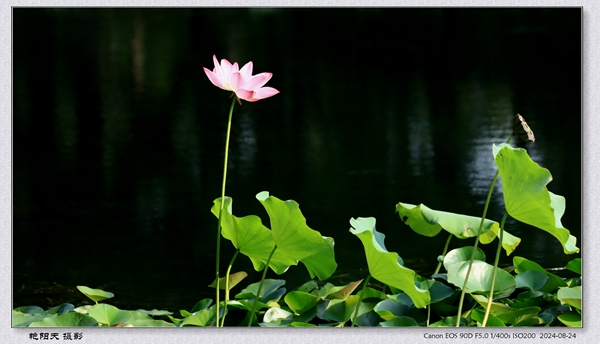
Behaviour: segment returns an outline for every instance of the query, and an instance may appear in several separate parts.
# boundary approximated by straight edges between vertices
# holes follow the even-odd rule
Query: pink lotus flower
[[[210,81],[216,86],[225,90],[230,90],[234,92],[241,106],[241,99],[253,102],[276,95],[280,92],[272,87],[263,87],[268,81],[272,77],[272,73],[262,73],[252,76],[253,62],[248,62],[240,70],[236,61],[233,65],[226,59],[222,59],[220,65],[215,55],[213,55],[213,59],[215,67],[212,72],[208,68],[203,68]]]

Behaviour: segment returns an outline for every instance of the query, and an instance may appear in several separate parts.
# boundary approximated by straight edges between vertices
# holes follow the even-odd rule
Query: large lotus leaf
[[[562,245],[565,253],[570,254],[580,252],[576,245],[576,238],[572,236],[568,230],[563,227],[560,220],[565,211],[565,198],[547,191],[546,185],[553,179],[550,173],[547,169],[541,167],[530,158],[526,150],[521,148],[514,148],[507,144],[500,144],[499,146],[493,145],[494,158],[501,177],[506,211],[512,217],[522,222],[542,229],[557,238]]]
[[[470,238],[476,236],[481,222],[481,217],[476,217],[434,210],[422,204],[417,206],[405,203],[398,203],[396,209],[401,219],[417,233],[426,236],[432,237],[436,235],[443,229],[448,232],[461,239]],[[493,241],[499,232],[499,223],[491,220],[485,219],[483,225],[480,238],[481,244],[487,244]],[[509,256],[520,242],[520,239],[504,231],[502,247],[503,246]]]
[[[402,261],[397,253],[388,251],[384,244],[385,235],[375,230],[375,218],[351,218],[350,223],[354,228],[349,229],[351,233],[359,237],[365,249],[365,253],[370,273],[373,277],[381,282],[393,287],[400,289],[410,296],[417,308],[422,308],[430,303],[430,296],[428,291],[418,288],[415,284],[416,273],[412,270],[407,268],[402,265]]]
[[[161,311],[155,310],[151,311],[141,310],[135,311],[129,311],[130,318],[123,324],[123,327],[175,327],[176,325],[171,322],[167,322],[163,320],[156,320],[152,318],[149,314],[160,315],[168,315],[173,313],[166,311]]]
[[[232,199],[226,196],[221,222],[223,237],[231,241],[235,247],[239,249],[241,253],[250,258],[256,271],[259,271],[263,269],[269,256],[275,245],[272,232],[266,227],[262,223],[260,218],[253,215],[242,217],[237,217],[232,214]],[[297,261],[285,255],[278,249],[274,253],[270,260],[269,267],[278,274],[282,274],[292,265],[297,265]],[[211,210],[214,215],[218,217],[221,203],[221,198],[214,199],[214,205]]]
[[[506,325],[501,320],[497,318],[492,314],[488,314],[488,317],[486,325],[488,327],[506,327]],[[473,309],[473,310],[471,314],[471,318],[479,323],[478,326],[483,323],[483,319],[485,318],[485,311],[481,309]]]
[[[300,291],[292,291],[286,295],[285,294],[284,301],[288,306],[296,315],[301,314],[314,307],[321,299],[317,296],[306,292]]]
[[[445,255],[443,261],[444,268],[448,271],[455,270],[457,269],[456,264],[461,265],[465,262],[469,262],[473,253],[473,246],[466,246],[458,248],[452,250]],[[481,249],[477,248],[474,256],[474,260],[479,261],[485,261],[485,253]]]
[[[503,303],[497,302],[492,302],[490,305],[490,312],[493,313],[500,311],[504,311],[511,310],[511,307]],[[472,294],[473,299],[479,303],[484,309],[487,308],[489,299],[485,296],[484,295],[480,295]]]
[[[548,276],[541,272],[533,270],[528,270],[530,271],[525,271],[521,273],[516,276],[517,288],[521,288],[528,289],[533,291],[538,290],[543,287],[549,278]]]
[[[181,327],[186,326],[198,326],[202,327],[209,326],[215,322],[216,312],[215,307],[210,309],[205,309],[201,311],[195,313],[185,318],[180,324]]]
[[[93,318],[85,314],[81,314],[76,312],[68,312],[57,316],[47,317],[38,321],[32,322],[28,327],[71,327],[94,326],[98,326],[98,322]]]
[[[275,300],[285,294],[287,288],[282,288],[286,281],[284,280],[269,279],[265,279],[261,288],[261,293],[259,296],[259,301],[264,302]],[[260,282],[256,282],[248,286],[235,296],[236,299],[255,299],[257,295],[260,286]]]
[[[454,294],[454,289],[453,289],[441,282],[432,279],[428,279],[420,282],[420,288],[427,288],[430,294],[431,302],[433,304],[441,301],[450,297]]]
[[[278,251],[293,259],[301,261],[306,267],[312,279],[316,275],[321,281],[331,276],[338,266],[335,261],[333,243],[333,239],[323,237],[320,233],[310,228],[306,224],[306,220],[300,211],[298,203],[292,200],[283,201],[273,196],[269,196],[268,192],[264,191],[257,194],[256,197],[264,206],[270,218],[273,239]]]
[[[547,282],[542,286],[539,290],[543,292],[552,292],[560,287],[567,287],[567,283],[562,278],[547,271],[537,263],[522,257],[517,256],[513,258],[513,264],[515,268],[516,273],[520,274],[526,271],[538,271],[544,273],[548,278]]]
[[[538,307],[528,307],[526,308],[514,309],[503,311],[499,311],[494,313],[495,316],[503,322],[507,324],[512,324],[516,325],[522,322],[527,319],[532,317],[537,318],[537,316],[542,309]],[[537,322],[537,319],[534,320]]]
[[[95,302],[101,301],[107,299],[114,297],[114,293],[104,291],[100,289],[94,289],[84,286],[77,286],[77,289],[89,298]]]
[[[20,313],[28,315],[38,315],[45,314],[45,312],[41,307],[35,306],[24,306],[16,308],[13,310],[13,314],[16,313]]]
[[[581,310],[582,306],[582,286],[574,286],[576,287],[564,288],[559,288],[557,293],[557,297],[561,302],[569,305]]]
[[[130,315],[128,311],[121,310],[111,305],[105,304],[97,304],[88,309],[88,314],[93,318],[100,324],[112,326],[126,322],[130,317]]]
[[[568,327],[582,327],[582,325],[581,314],[574,312],[566,312],[557,316],[558,319],[564,324]]]
[[[63,314],[74,310],[75,307],[71,304],[69,303],[63,303],[63,304],[53,307],[45,311],[45,314]]]
[[[493,266],[485,262],[477,260],[473,262],[466,288],[468,293],[488,294],[490,290],[491,282],[494,270]],[[503,269],[495,268],[496,274],[496,278],[494,286],[494,297],[501,298],[509,296],[514,290],[516,286],[516,282],[514,277]],[[469,265],[469,261],[465,261],[464,263],[452,265],[448,273],[448,281],[453,284],[461,288],[463,287],[466,275]]]
[[[353,314],[358,304],[360,297],[357,295],[352,295],[344,299],[334,299],[327,302],[323,304],[324,311],[318,315],[321,319],[343,323],[349,320]]]

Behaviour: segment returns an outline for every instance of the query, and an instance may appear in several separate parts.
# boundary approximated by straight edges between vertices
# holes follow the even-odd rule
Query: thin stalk
[[[221,197],[221,201],[218,219],[217,233],[216,256],[216,314],[218,320],[220,314],[219,312],[220,296],[219,274],[220,264],[219,266],[220,258],[220,248],[221,228],[222,214],[224,207],[225,190],[226,182],[228,159],[229,142],[231,129],[232,117],[233,109],[237,98],[234,94],[233,99],[229,113],[227,131],[226,135],[225,150],[223,173],[222,188]],[[218,321],[217,319],[216,324],[218,328]]]
[[[266,274],[267,271],[269,266],[270,260],[274,253],[277,248],[275,245],[269,256],[263,269],[263,273],[257,292],[256,297],[251,313],[248,324],[248,327],[251,327],[252,321],[254,317],[254,313],[256,308],[256,304],[257,304],[259,300],[260,294]]]
[[[500,171],[497,170],[494,177],[490,188],[487,197],[482,217],[480,223],[475,242],[471,256],[470,261],[465,278],[464,284],[463,285],[459,302],[457,318],[456,327],[460,327],[460,323],[465,292],[475,255],[476,251],[478,245],[481,232],[485,219],[491,198],[492,193]],[[510,143],[513,137],[512,133],[506,142],[506,143]]]
[[[449,245],[450,242],[454,234],[450,234],[445,244],[442,254],[442,256],[445,256],[447,252]],[[427,318],[426,327],[429,327],[430,321],[431,305],[430,303],[427,307]],[[435,270],[432,275],[434,275],[438,273],[441,268],[442,264],[442,261],[439,261],[437,266]]]
[[[442,256],[445,256],[447,252],[449,245],[450,242],[453,236],[453,234],[450,234],[445,244],[442,254]],[[433,274],[434,275],[438,273],[441,268],[443,262],[439,261],[437,266]]]
[[[221,327],[224,327],[224,323],[226,314],[227,313],[226,309],[229,299],[229,289],[230,291],[229,284],[229,278],[231,269],[236,258],[239,252],[239,249],[237,249],[229,264],[226,274],[226,278],[225,297],[225,308],[222,319],[221,323]]]
[[[496,277],[496,270],[498,266],[500,254],[502,246],[503,235],[505,222],[508,216],[508,213],[505,213],[501,221],[499,237],[499,241],[498,245],[495,259],[492,279],[490,288],[490,292],[486,309],[485,315],[482,323],[482,327],[486,326],[490,311],[493,299],[493,295]]]
[[[371,275],[369,274],[364,283],[361,294],[358,301],[352,320],[352,324],[351,327],[354,327],[355,325],[355,321],[357,317],[359,309],[361,303],[365,292],[371,277]]]

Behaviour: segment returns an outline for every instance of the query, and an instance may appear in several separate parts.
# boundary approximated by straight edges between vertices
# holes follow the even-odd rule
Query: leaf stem
[[[351,327],[354,327],[355,325],[356,317],[357,319],[359,309],[365,292],[371,277],[371,275],[369,274],[365,281],[362,289],[361,294],[357,303],[355,311],[352,319],[352,323]]]
[[[223,174],[222,187],[220,208],[219,213],[218,220],[217,233],[216,256],[216,312],[217,320],[216,324],[218,328],[218,320],[220,315],[219,311],[220,295],[219,274],[220,264],[219,266],[220,258],[220,248],[221,228],[222,214],[224,207],[225,190],[226,182],[228,159],[228,155],[233,109],[237,98],[234,94],[230,109],[228,119],[228,123],[226,136],[225,149],[224,161]]]
[[[450,242],[453,236],[453,234],[450,234],[447,240],[442,253],[442,256],[445,256],[447,252],[449,245]],[[433,271],[433,275],[437,274],[441,268],[442,264],[442,261],[439,261],[437,266],[434,272]]]
[[[484,208],[483,214],[480,223],[475,242],[471,256],[469,265],[466,274],[464,283],[462,289],[458,307],[458,311],[457,318],[456,327],[460,327],[460,323],[464,298],[469,277],[471,270],[482,229],[485,219],[491,198],[492,193],[496,182],[499,175],[499,170],[496,170],[496,172],[489,190]],[[506,141],[507,145],[512,140],[513,136],[512,133]]]
[[[495,259],[492,279],[491,281],[490,292],[486,309],[485,315],[482,323],[482,327],[485,327],[488,319],[491,308],[491,306],[493,299],[493,295],[496,277],[496,269],[498,268],[499,258],[502,246],[503,235],[505,222],[508,216],[508,213],[505,213],[501,221],[498,246]]]
[[[237,256],[240,251],[237,249],[229,264],[226,274],[226,278],[225,297],[225,308],[222,319],[221,323],[221,327],[224,327],[224,324],[226,313],[227,304],[229,300],[229,289],[230,291],[229,284],[229,278],[231,269],[234,262]]]
[[[257,292],[256,297],[251,313],[248,324],[248,327],[251,327],[252,321],[254,317],[254,313],[256,308],[257,303],[259,302],[260,294],[266,274],[267,271],[269,266],[270,261],[274,253],[277,248],[275,245],[269,256],[263,269],[263,273],[262,276]]]

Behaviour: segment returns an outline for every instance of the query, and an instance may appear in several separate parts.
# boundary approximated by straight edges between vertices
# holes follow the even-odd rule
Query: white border
[[[598,0],[576,1],[561,0],[549,1],[498,1],[454,0],[438,1],[432,0],[410,1],[406,0],[388,1],[305,0],[301,1],[250,0],[192,1],[176,0],[168,1],[142,0],[136,1],[106,0],[102,1],[68,0],[56,1],[23,0],[3,2],[0,16],[1,32],[0,65],[2,69],[0,87],[1,101],[0,136],[0,273],[5,278],[0,279],[0,341],[4,343],[32,343],[28,336],[32,329],[11,329],[12,294],[11,289],[11,258],[12,254],[11,235],[12,226],[11,211],[12,202],[11,185],[12,176],[11,65],[11,32],[12,6],[35,7],[63,6],[124,7],[172,7],[233,6],[237,7],[258,6],[288,7],[305,6],[351,7],[360,6],[382,7],[386,6],[435,7],[518,7],[583,6],[583,46],[584,50],[583,67],[583,169],[582,173],[583,207],[582,235],[585,248],[591,250],[599,244],[595,221],[600,220],[600,184],[592,183],[600,174],[600,162],[594,158],[600,155],[598,151],[600,123],[600,96],[600,27],[599,23],[600,7]],[[68,329],[47,330],[47,332],[83,332],[84,339],[76,342],[89,344],[104,343],[225,343],[229,344],[250,343],[254,344],[265,343],[307,344],[312,342],[349,344],[354,343],[484,343],[488,341],[472,339],[424,339],[424,333],[481,333],[516,332],[508,330],[481,330],[476,328],[446,329],[347,329],[246,329],[242,328],[210,329],[179,328],[175,329],[121,329],[117,330],[72,328]],[[545,332],[576,332],[577,339],[547,340],[535,339],[526,343],[595,343],[599,325],[595,323],[600,304],[594,287],[600,282],[594,271],[599,262],[594,252],[582,250],[585,280],[584,297],[584,328],[572,331],[551,329]],[[520,328],[519,332],[540,333],[544,330]],[[504,343],[516,343],[524,340],[499,340]]]

